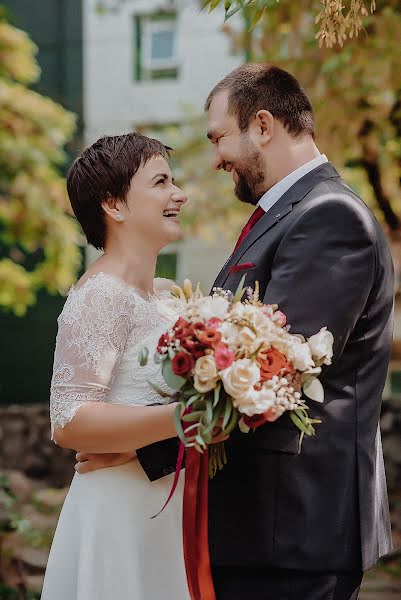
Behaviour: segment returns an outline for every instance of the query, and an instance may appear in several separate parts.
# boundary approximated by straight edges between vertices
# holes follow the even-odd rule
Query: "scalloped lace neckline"
[[[72,285],[69,291],[69,295],[73,292],[79,292],[85,288],[89,283],[97,279],[110,280],[114,283],[125,289],[145,302],[152,302],[158,300],[166,294],[170,295],[170,290],[162,290],[159,292],[154,291],[146,296],[142,295],[135,287],[129,284],[119,277],[115,275],[101,271],[88,277],[82,284],[78,285],[76,284]]]

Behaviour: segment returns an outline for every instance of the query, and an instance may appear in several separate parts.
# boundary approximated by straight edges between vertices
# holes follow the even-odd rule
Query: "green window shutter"
[[[141,17],[137,14],[134,18],[134,53],[135,75],[135,81],[142,81],[142,38]]]

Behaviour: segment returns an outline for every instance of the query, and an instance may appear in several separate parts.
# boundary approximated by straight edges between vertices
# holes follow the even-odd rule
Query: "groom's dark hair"
[[[67,189],[73,211],[79,221],[89,243],[99,250],[104,248],[106,232],[105,214],[101,203],[109,197],[117,198],[125,202],[132,178],[139,168],[154,156],[161,155],[167,159],[171,149],[159,141],[137,133],[130,133],[125,135],[113,136],[104,136],[82,152],[72,165],[67,175]]]
[[[261,110],[267,110],[286,127],[287,131],[295,137],[306,135],[314,137],[315,131],[312,105],[307,95],[295,77],[286,71],[268,63],[248,63],[235,69],[216,85],[207,98],[204,111],[208,111],[215,95],[224,90],[229,91],[228,106],[229,113],[237,117],[239,127],[241,131],[247,130],[252,119]]]

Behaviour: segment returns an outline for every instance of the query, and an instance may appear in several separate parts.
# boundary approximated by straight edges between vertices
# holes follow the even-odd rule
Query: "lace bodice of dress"
[[[160,389],[165,393],[170,392],[161,375],[159,366],[154,364],[153,356],[159,337],[174,321],[179,311],[177,303],[173,302],[168,291],[163,292],[145,299],[132,287],[116,277],[103,273],[99,273],[87,279],[80,287],[72,287],[59,318],[50,399],[52,434],[56,425],[62,427],[72,419],[83,404],[92,401],[142,405],[166,401],[153,387]],[[150,358],[146,367],[139,367],[138,356],[142,346],[148,346]]]

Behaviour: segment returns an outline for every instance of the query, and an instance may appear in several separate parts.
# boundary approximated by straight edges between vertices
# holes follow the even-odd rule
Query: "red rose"
[[[177,353],[174,357],[172,361],[172,369],[175,374],[179,376],[186,375],[194,366],[194,361],[192,357],[189,353],[181,351]]]
[[[234,362],[235,358],[235,354],[231,351],[228,348],[224,343],[218,343],[215,349],[215,360],[218,370],[222,370],[228,368]]]
[[[186,338],[181,341],[181,345],[196,359],[199,358],[204,355],[205,348],[206,347],[202,344],[197,340],[189,339],[191,338]]]
[[[276,349],[273,348],[264,353],[265,358],[258,357],[257,361],[260,367],[261,377],[262,382],[270,380],[276,375],[280,375],[285,376],[294,370],[291,365],[287,360],[285,356]]]
[[[175,334],[175,338],[179,340],[180,341],[186,337],[188,337],[192,334],[190,325],[186,320],[181,317],[180,317],[175,324],[173,328]]]

